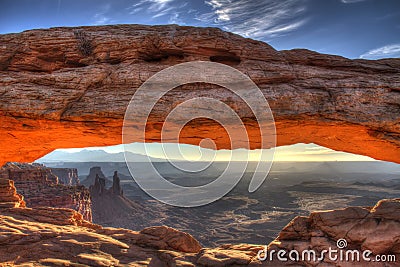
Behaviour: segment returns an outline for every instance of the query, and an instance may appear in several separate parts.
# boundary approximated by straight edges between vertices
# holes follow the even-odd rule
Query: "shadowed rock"
[[[113,177],[113,184],[111,189],[113,194],[118,195],[123,195],[123,191],[120,184],[120,177],[119,179],[117,171],[115,171]]]
[[[51,168],[52,173],[56,175],[58,178],[60,183],[71,186],[78,185],[80,185],[80,181],[78,176],[78,172],[76,168]]]

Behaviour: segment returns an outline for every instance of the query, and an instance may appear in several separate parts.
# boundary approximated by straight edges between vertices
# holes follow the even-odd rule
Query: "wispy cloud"
[[[93,17],[94,21],[94,25],[100,25],[109,24],[113,23],[113,20],[106,14],[110,11],[111,7],[111,4],[104,4],[106,5],[102,5],[99,10]]]
[[[266,1],[242,0],[206,0],[205,4],[211,7],[212,12],[205,13],[197,15],[196,19],[206,23],[213,23],[214,25],[247,37],[258,38],[270,38],[283,35],[304,25],[307,20],[302,16],[306,10],[304,1],[280,1],[276,0]]]
[[[185,23],[181,17],[180,17],[179,13],[176,13],[172,14],[169,18],[168,23],[170,24],[174,24],[185,25]]]
[[[161,17],[172,13],[170,12],[175,8],[173,7],[169,7],[164,9],[163,9],[155,13],[152,17],[153,18]]]
[[[360,58],[365,59],[373,59],[392,58],[399,58],[400,56],[400,43],[398,44],[392,44],[381,47],[374,49],[371,50],[361,55],[360,54]]]
[[[142,0],[137,3],[127,8],[130,15],[134,15],[140,12],[144,12],[148,14],[151,19],[154,19],[164,17],[167,19],[168,23],[185,24],[181,18],[181,14],[186,11],[183,8],[187,6],[187,3],[180,4],[175,0]]]
[[[173,2],[173,0],[145,0],[144,3],[148,3],[149,5],[148,9],[152,11],[157,12],[162,11],[168,7],[169,3]]]

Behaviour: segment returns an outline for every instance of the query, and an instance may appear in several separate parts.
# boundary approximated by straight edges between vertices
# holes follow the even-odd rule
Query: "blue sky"
[[[342,55],[351,58],[361,58],[372,59],[392,57],[400,57],[400,1],[396,0],[294,0],[290,1],[268,0],[200,0],[194,1],[172,0],[116,0],[112,1],[98,0],[0,0],[0,33],[20,32],[24,30],[60,26],[69,26],[115,24],[167,24],[171,23],[183,25],[218,27],[248,37],[267,42],[279,50],[297,48],[305,48],[323,53]]]

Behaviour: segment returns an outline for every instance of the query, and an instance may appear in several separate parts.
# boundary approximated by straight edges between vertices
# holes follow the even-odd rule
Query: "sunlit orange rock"
[[[8,208],[21,207],[25,207],[25,202],[22,195],[21,195],[17,193],[15,188],[14,183],[12,180],[4,179],[0,178],[0,208]]]

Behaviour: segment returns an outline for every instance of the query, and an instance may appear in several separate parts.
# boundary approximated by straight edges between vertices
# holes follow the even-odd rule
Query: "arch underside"
[[[115,120],[99,123],[89,122],[60,122],[20,118],[2,117],[1,123],[3,132],[1,134],[0,146],[1,164],[8,161],[31,162],[59,148],[83,147],[116,145],[122,142],[121,134],[122,128],[122,120]],[[364,155],[371,157],[375,159],[400,163],[399,146],[396,142],[385,140],[380,133],[375,133],[363,126],[346,123],[330,121],[322,122],[308,118],[304,120],[276,120],[277,146],[288,145],[299,143],[315,143],[335,150]],[[180,142],[198,145],[202,138],[210,138],[214,140],[219,149],[231,149],[230,142],[219,129],[216,125],[203,125],[192,127],[185,127],[180,137]],[[259,148],[260,143],[259,132],[250,130],[256,128],[256,124],[248,121],[246,125],[252,150]],[[145,142],[160,142],[160,132],[158,127],[149,127],[147,134],[148,138]]]

